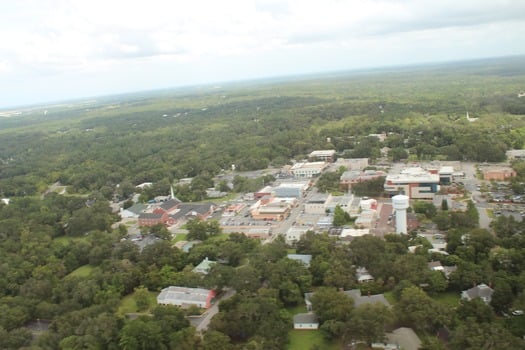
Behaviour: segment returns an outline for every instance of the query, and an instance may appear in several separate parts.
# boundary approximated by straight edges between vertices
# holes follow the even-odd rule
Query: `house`
[[[287,257],[289,259],[295,260],[300,262],[306,266],[307,267],[309,267],[312,259],[312,255],[308,254],[288,254]]]
[[[157,297],[157,303],[161,305],[176,305],[185,308],[194,305],[198,306],[200,308],[209,309],[216,294],[214,290],[210,290],[199,288],[191,288],[176,286],[171,286],[163,289]]]
[[[380,303],[388,307],[392,306],[386,299],[383,294],[370,295],[362,296],[360,289],[355,289],[341,292],[341,293],[346,295],[354,300],[354,306],[358,307],[361,305],[372,303]],[[311,298],[314,294],[314,292],[304,293],[305,304],[308,312],[313,310],[311,300]]]
[[[506,155],[508,160],[510,161],[520,159],[525,159],[525,151],[524,149],[521,149],[517,150],[510,150],[506,151]]]
[[[451,273],[457,270],[457,266],[443,266],[440,261],[432,261],[428,263],[429,268],[433,271],[442,271],[445,276],[448,280]]]
[[[210,269],[218,262],[209,260],[208,257],[205,257],[192,271],[192,272],[201,274],[206,275],[210,270]]]
[[[359,307],[361,305],[373,303],[380,303],[388,307],[392,306],[389,303],[386,299],[383,294],[369,295],[362,296],[361,293],[360,289],[355,289],[351,290],[342,292],[354,300],[354,305],[355,307]]]
[[[417,335],[411,328],[401,327],[391,332],[386,334],[386,343],[373,343],[371,348],[377,349],[396,350],[400,349],[407,350],[416,350],[420,349],[422,345],[421,341]]]
[[[319,328],[319,322],[318,317],[314,314],[316,313],[309,312],[311,313],[302,313],[294,315],[293,319],[294,329],[298,329],[315,330]]]
[[[188,253],[194,245],[196,245],[201,243],[203,242],[199,240],[187,241],[183,240],[175,243],[173,246],[181,250],[186,253]]]
[[[373,276],[369,273],[365,267],[358,267],[356,270],[356,279],[358,283],[362,283],[369,282],[374,280]]]
[[[126,209],[122,209],[120,210],[120,214],[121,218],[138,218],[140,214],[144,212],[147,208],[147,205],[146,205],[142,203],[137,203]]]
[[[494,292],[494,290],[485,284],[482,283],[474,287],[467,290],[465,290],[461,292],[461,299],[467,300],[471,300],[475,298],[480,298],[487,304],[491,303],[491,298]]]

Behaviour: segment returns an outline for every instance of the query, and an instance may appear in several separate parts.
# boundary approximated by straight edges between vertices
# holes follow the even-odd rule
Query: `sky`
[[[0,108],[130,92],[223,82],[367,68],[451,61],[525,54],[525,1],[519,0],[223,0],[103,0],[22,0],[12,1],[2,0],[0,4]]]

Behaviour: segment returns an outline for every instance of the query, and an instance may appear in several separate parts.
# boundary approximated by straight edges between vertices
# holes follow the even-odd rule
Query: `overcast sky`
[[[525,54],[525,0],[298,0],[190,0],[186,1],[172,0],[85,0],[71,1],[49,0],[0,1],[0,108],[4,107],[144,90],[226,81],[406,64]]]

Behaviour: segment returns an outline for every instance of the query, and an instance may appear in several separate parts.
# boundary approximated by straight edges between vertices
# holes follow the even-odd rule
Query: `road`
[[[212,318],[218,313],[219,309],[219,301],[227,299],[233,296],[236,292],[235,290],[231,289],[230,289],[225,292],[223,296],[218,300],[207,310],[202,318],[202,319],[196,327],[197,331],[201,332],[207,330],[207,329]]]

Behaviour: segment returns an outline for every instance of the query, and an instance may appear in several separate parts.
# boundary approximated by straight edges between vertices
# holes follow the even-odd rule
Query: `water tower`
[[[392,197],[392,205],[395,210],[396,216],[396,233],[401,234],[407,234],[407,211],[406,211],[409,206],[409,197],[405,195],[400,194]]]

